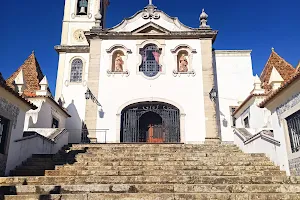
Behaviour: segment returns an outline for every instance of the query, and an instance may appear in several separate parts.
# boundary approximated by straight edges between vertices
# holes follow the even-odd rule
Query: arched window
[[[139,71],[144,73],[145,75],[149,77],[153,77],[157,75],[162,69],[160,64],[160,60],[161,50],[157,46],[153,44],[148,44],[150,45],[146,45],[144,48],[140,49],[140,54],[142,57],[142,63],[139,68]]]
[[[83,61],[82,60],[77,58],[72,61],[71,67],[70,82],[81,82],[82,80],[83,65]]]

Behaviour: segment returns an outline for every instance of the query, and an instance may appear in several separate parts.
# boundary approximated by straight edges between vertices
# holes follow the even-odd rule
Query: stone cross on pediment
[[[149,0],[149,5],[152,5],[152,0]]]

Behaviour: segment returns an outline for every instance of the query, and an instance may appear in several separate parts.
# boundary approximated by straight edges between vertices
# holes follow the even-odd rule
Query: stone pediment
[[[170,33],[170,31],[152,22],[150,22],[132,31],[132,35],[133,34],[139,35],[137,34],[143,34],[143,35],[147,34],[151,35],[152,34],[157,35],[162,34],[162,35]]]
[[[161,27],[159,28],[152,26],[156,28],[154,28],[150,31],[145,29],[144,31],[148,31],[146,33],[158,31],[159,34],[160,32],[165,33],[165,31],[161,31],[161,28],[164,29],[169,30],[169,32],[188,31],[193,31],[197,29],[191,28],[183,24],[175,17],[171,17],[162,11],[161,10],[157,10],[155,6],[150,6],[148,5],[145,9],[138,12],[134,15],[131,17],[125,19],[119,24],[107,30],[110,32],[129,32],[133,33],[134,31],[144,27],[151,23],[155,24]]]

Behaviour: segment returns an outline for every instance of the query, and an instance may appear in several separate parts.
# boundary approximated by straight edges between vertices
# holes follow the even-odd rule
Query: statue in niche
[[[120,54],[117,54],[117,56],[115,60],[115,64],[114,71],[117,72],[123,72],[123,68],[124,62]]]
[[[187,58],[185,54],[183,54],[180,56],[179,63],[179,72],[188,72],[188,62]]]

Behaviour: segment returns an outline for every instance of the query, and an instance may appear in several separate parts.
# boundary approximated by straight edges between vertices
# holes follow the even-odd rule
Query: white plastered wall
[[[271,112],[267,109],[258,107],[259,103],[261,103],[264,98],[265,97],[252,97],[243,107],[236,115],[236,128],[244,128],[244,120],[247,116],[249,118],[249,122],[250,128],[254,130],[254,134],[256,133],[263,128],[267,128],[271,129]]]
[[[29,99],[32,103],[38,107],[39,108],[35,110],[31,110],[26,113],[24,128],[24,132],[25,131],[29,128],[52,128],[52,121],[54,117],[59,123],[59,127],[57,128],[65,128],[67,116],[60,109],[59,110],[57,105],[53,105],[55,104],[50,100],[47,98],[42,97],[38,98],[31,98]]]
[[[146,100],[165,99],[169,102],[174,102],[175,106],[180,105],[185,115],[183,122],[184,130],[184,142],[189,143],[198,143],[205,140],[205,124],[203,96],[202,69],[201,51],[200,40],[177,40],[155,41],[163,45],[165,55],[162,59],[163,68],[165,68],[160,76],[152,80],[147,79],[142,75],[138,74],[138,61],[140,60],[137,45],[138,41],[132,40],[118,41],[114,40],[112,41],[103,41],[102,46],[102,50],[99,79],[99,94],[98,99],[103,107],[104,117],[98,116],[97,129],[108,129],[107,138],[107,142],[118,142],[120,121],[117,115],[120,109],[129,102],[141,99]],[[178,66],[174,56],[170,51],[180,44],[187,44],[197,51],[193,58],[193,67],[196,73],[196,76],[183,75],[179,77],[174,77],[172,71]],[[111,65],[106,50],[116,44],[122,44],[133,52],[128,55],[127,64],[127,68],[131,74],[128,77],[120,75],[108,76],[107,71]]]
[[[86,104],[85,93],[87,90],[88,68],[89,64],[89,53],[66,53],[65,56],[65,62],[61,64],[65,65],[64,69],[62,81],[63,82],[62,87],[62,96],[65,102],[64,105],[71,117],[66,120],[66,128],[74,131],[70,131],[69,140],[70,143],[76,143],[80,142],[81,138],[81,132],[79,131],[82,127],[82,123],[85,117],[85,108]],[[70,80],[71,62],[77,58],[82,59],[83,63],[83,75],[82,82],[78,83],[71,83]]]
[[[15,140],[19,139],[23,137],[23,132],[25,117],[25,113],[30,109],[29,105],[26,104],[9,92],[0,87],[0,97],[4,98],[6,100],[11,104],[19,108],[19,113],[17,117],[17,120],[15,125],[13,125],[12,121],[13,119],[10,113],[1,112],[1,115],[6,118],[10,120],[10,126],[8,132],[6,149],[5,154],[6,158],[7,156],[6,165],[6,172],[8,172],[16,166],[16,162],[18,161],[16,152],[17,152],[19,148],[18,144],[15,143]]]
[[[250,92],[253,88],[253,76],[251,56],[251,51],[227,51],[215,50],[215,60],[217,72],[218,82],[219,101],[220,113],[220,117],[221,135],[222,141],[233,141],[234,139],[233,131],[231,121],[230,106],[238,106],[238,101],[246,99]]]
[[[289,165],[289,161],[293,161],[293,168],[296,169],[298,174],[300,170],[298,166],[300,162],[300,155],[299,151],[293,153],[291,149],[291,144],[290,139],[289,132],[286,119],[293,114],[300,110],[300,102],[295,98],[299,98],[300,87],[300,83],[299,79],[296,81],[278,95],[266,106],[272,111],[272,124],[274,132],[274,137],[282,143],[281,149],[282,155],[282,159],[285,159],[285,165],[287,166]]]

